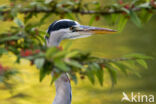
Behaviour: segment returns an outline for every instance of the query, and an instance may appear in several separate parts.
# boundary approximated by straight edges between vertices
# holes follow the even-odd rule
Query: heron
[[[54,46],[58,47],[61,41],[65,39],[75,39],[87,37],[97,34],[107,34],[116,32],[117,31],[107,28],[102,28],[90,26],[81,25],[76,21],[68,19],[62,19],[60,20],[54,21],[49,27],[47,31],[48,35],[45,36],[46,42],[48,47],[52,47]],[[55,82],[56,91],[56,95],[52,104],[71,104],[72,94],[71,86],[70,81],[68,75],[68,73],[64,73],[60,75],[60,76]]]

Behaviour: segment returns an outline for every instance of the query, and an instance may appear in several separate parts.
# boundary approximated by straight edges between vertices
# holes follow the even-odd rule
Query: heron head
[[[106,28],[102,28],[90,26],[87,26],[81,25],[77,22],[72,20],[66,19],[61,19],[63,20],[59,20],[52,23],[49,27],[47,31],[49,35],[45,37],[47,42],[47,44],[52,45],[50,44],[57,45],[61,40],[68,39],[75,39],[82,38],[97,34],[108,34],[116,32],[115,30],[110,29]],[[54,42],[55,40],[55,43],[53,43]]]

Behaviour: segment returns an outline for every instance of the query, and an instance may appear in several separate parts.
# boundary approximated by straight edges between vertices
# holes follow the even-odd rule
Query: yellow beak
[[[107,28],[102,28],[89,26],[80,25],[80,27],[76,29],[78,32],[86,32],[94,34],[108,34],[115,33],[118,31]]]

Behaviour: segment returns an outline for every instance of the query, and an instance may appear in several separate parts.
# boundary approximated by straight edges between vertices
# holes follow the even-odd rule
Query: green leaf
[[[143,54],[138,53],[134,53],[132,54],[127,55],[123,56],[126,58],[130,58],[143,59],[154,59],[150,56],[147,56]]]
[[[50,13],[46,13],[48,14],[44,14],[43,16],[40,20],[40,25],[42,25],[47,18],[52,14]]]
[[[127,9],[123,7],[120,9],[128,14],[130,14],[130,11]]]
[[[141,27],[142,26],[141,21],[137,14],[133,11],[131,9],[130,13],[131,21],[139,27]]]
[[[1,48],[0,46],[0,55],[4,54],[2,53],[7,53],[8,52],[5,48]]]
[[[122,31],[124,28],[128,20],[125,16],[121,15],[120,16],[118,24],[118,31]]]
[[[65,51],[60,51],[56,53],[52,56],[53,59],[64,58],[67,53],[67,51],[63,50]]]
[[[93,62],[93,67],[92,68],[96,69],[96,73],[95,74],[101,86],[103,86],[104,76],[104,71],[103,70],[98,64],[94,63]]]
[[[68,58],[71,58],[76,56],[80,53],[77,51],[73,51],[69,53],[64,57]]]
[[[66,64],[73,66],[77,68],[83,69],[84,68],[83,65],[81,65],[78,61],[72,60],[66,60],[66,62],[65,60]]]
[[[7,5],[3,5],[5,4],[1,5],[0,6],[0,11],[2,11],[7,8]]]
[[[92,69],[93,68],[89,65],[87,69],[87,76],[90,82],[93,84],[95,83],[94,72],[96,70]]]
[[[141,4],[136,7],[141,8],[146,8],[150,9],[151,8],[150,3],[151,2],[147,2],[142,4]]]
[[[14,35],[13,36],[5,37],[0,39],[0,42],[9,41],[14,40],[18,40],[22,38],[23,37],[21,37]]]
[[[127,67],[128,70],[129,68],[129,72],[130,71],[136,75],[137,77],[141,78],[141,75],[140,74],[136,69],[135,61],[137,60],[130,60],[128,61],[127,61],[123,63],[121,63]]]
[[[149,22],[149,21],[153,15],[152,13],[146,10],[142,10],[140,13],[140,15],[142,22],[142,23],[146,24],[145,23]]]
[[[138,64],[139,64],[146,69],[148,68],[148,66],[145,60],[139,59],[140,60],[136,60]]]
[[[46,52],[46,57],[49,59],[51,59],[52,56],[59,51],[59,49],[55,47],[51,47],[53,48],[49,48]]]
[[[48,61],[47,60],[44,64],[43,68],[40,69],[40,81],[42,81],[46,75],[50,74],[52,70],[53,66],[54,65],[50,62]]]
[[[89,26],[93,24],[94,21],[96,16],[94,15],[93,14],[89,22]]]
[[[72,13],[66,13],[66,16],[68,19],[75,20],[73,16],[72,17]]]
[[[52,78],[50,85],[51,85],[59,78],[61,74],[57,73],[57,75],[53,75]]]
[[[36,62],[34,62],[38,69],[42,68],[44,64],[45,60],[44,58],[38,58],[34,61]]]
[[[24,23],[18,18],[15,18],[14,21],[19,27],[24,27]]]
[[[76,74],[69,74],[72,79],[76,85],[78,82],[78,80]]]
[[[45,4],[48,4],[52,2],[54,0],[45,0]]]
[[[126,76],[127,74],[127,69],[129,69],[128,66],[125,65],[119,62],[113,62],[114,65],[118,67],[118,69],[120,69]]]
[[[72,41],[70,40],[65,44],[64,49],[64,50],[68,50],[71,45],[72,45]]]
[[[94,76],[92,72],[90,71],[88,71],[87,76],[91,83],[94,84],[95,82]]]
[[[105,65],[105,66],[109,73],[112,81],[112,85],[113,87],[115,83],[116,85],[117,81],[117,73],[115,69],[109,64]]]
[[[43,80],[47,73],[45,69],[41,69],[40,72],[40,82]]]
[[[54,61],[55,66],[61,70],[65,72],[71,71],[70,70],[70,68],[61,60],[58,59]]]

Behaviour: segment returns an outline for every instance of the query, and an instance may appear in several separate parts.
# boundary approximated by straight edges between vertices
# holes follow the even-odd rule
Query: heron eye
[[[74,28],[75,27],[70,27],[70,30],[73,30]]]
[[[76,28],[72,26],[71,28],[70,26],[70,30],[73,32],[77,31],[76,30]]]

